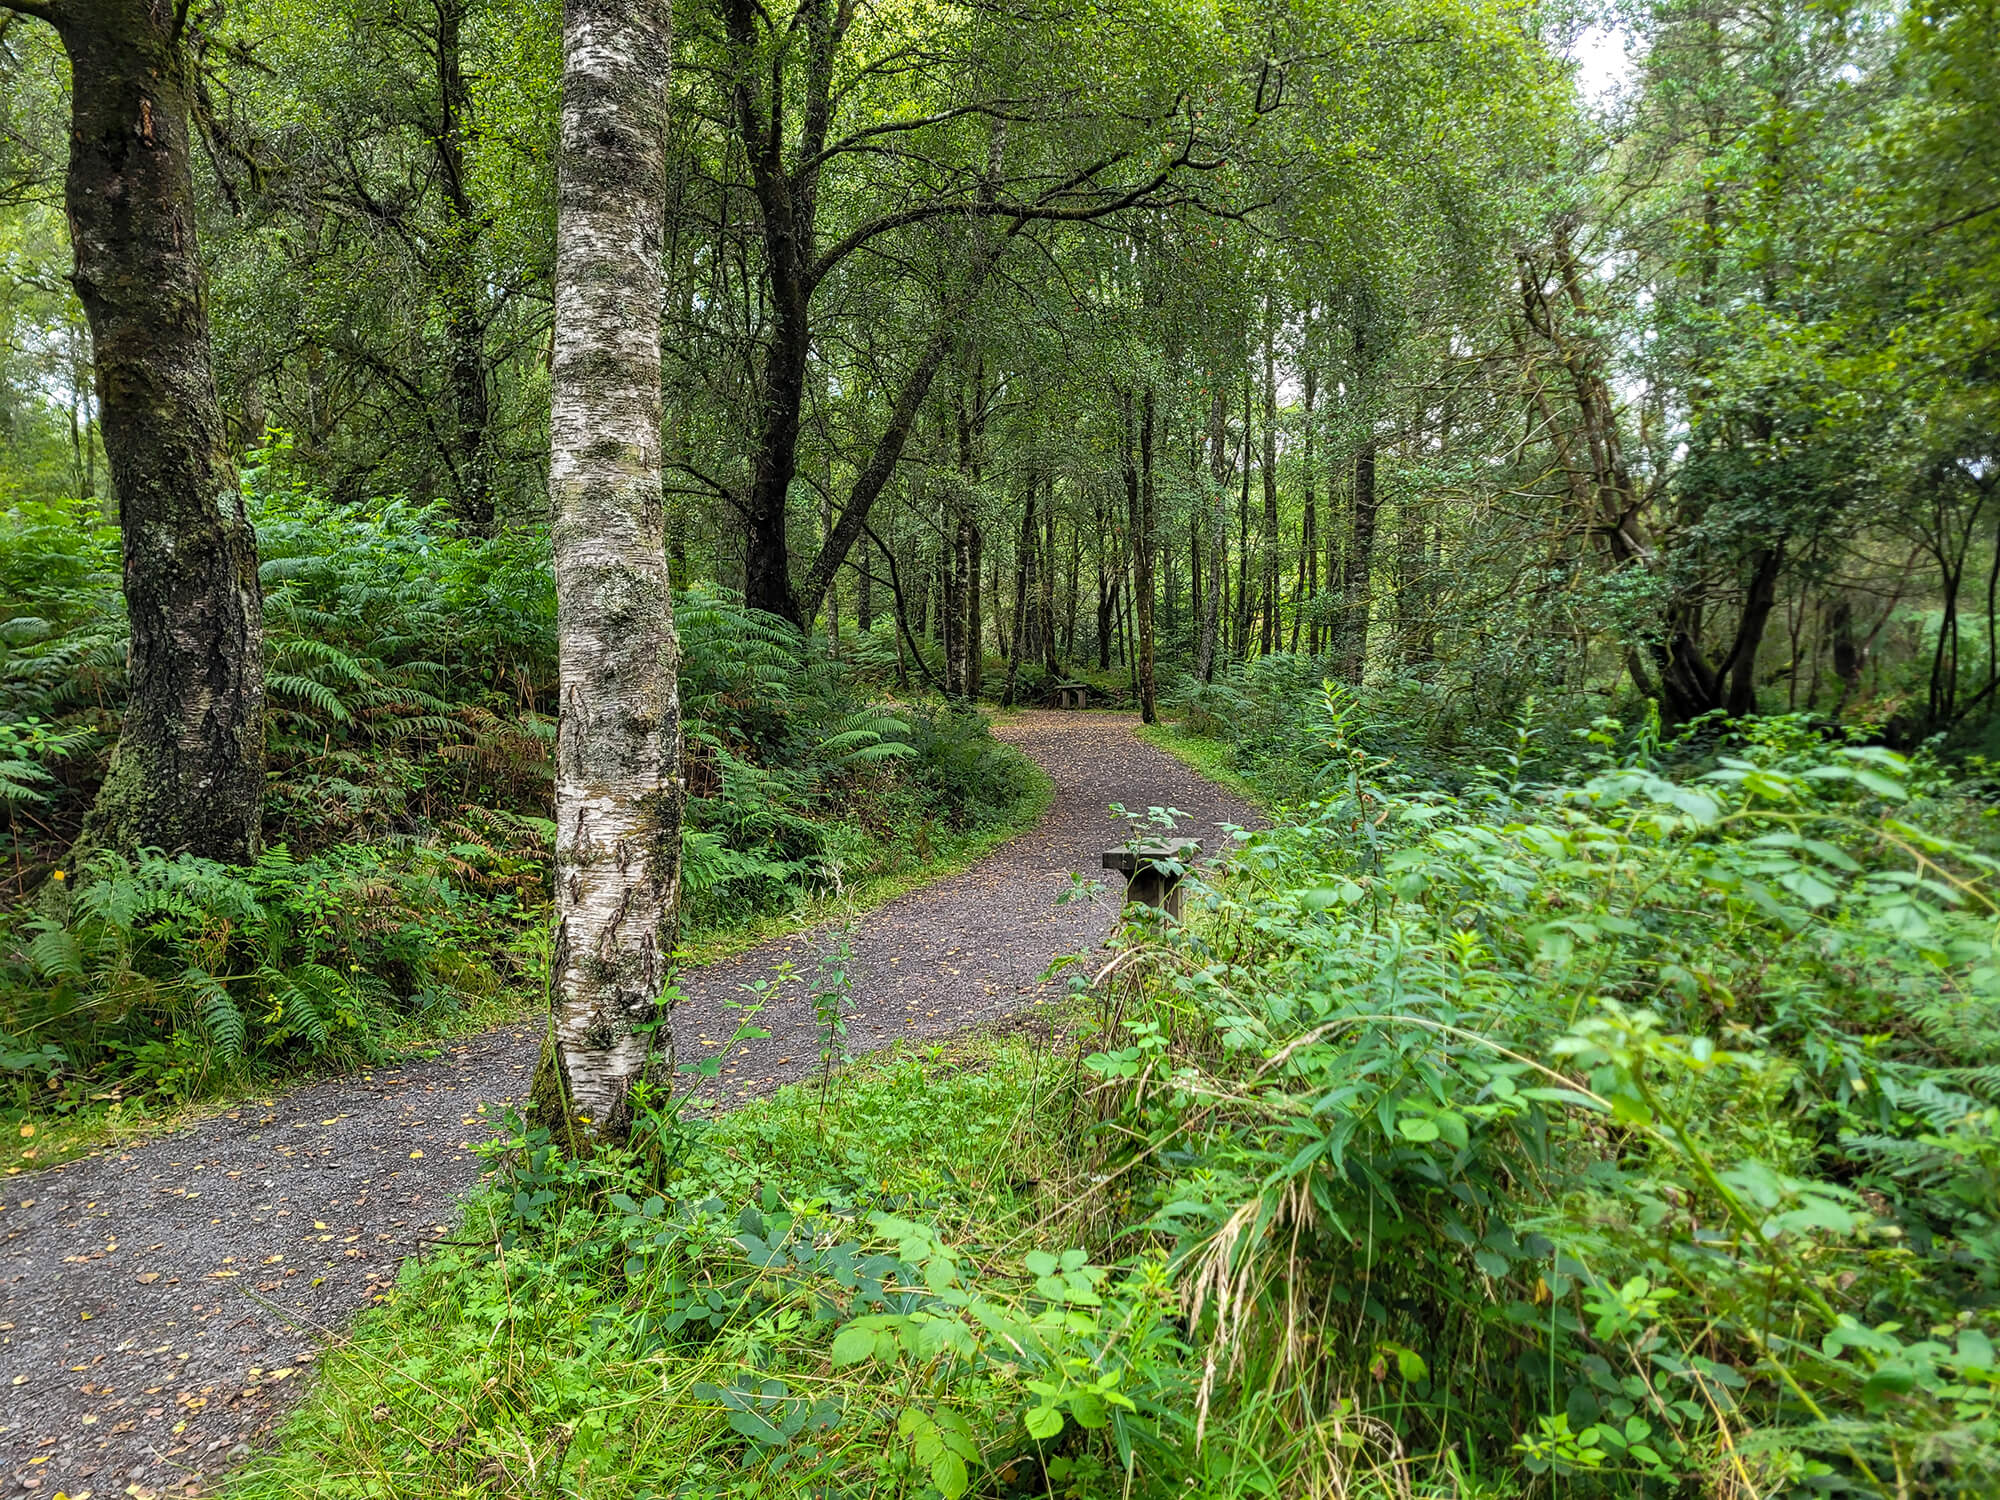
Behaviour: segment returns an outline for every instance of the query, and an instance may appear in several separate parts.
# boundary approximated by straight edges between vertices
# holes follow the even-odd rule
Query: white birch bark
[[[671,0],[566,0],[557,230],[550,484],[559,624],[561,703],[556,778],[556,940],[552,973],[555,1036],[536,1085],[536,1114],[573,1145],[620,1137],[630,1125],[629,1091],[640,1079],[672,1079],[671,1035],[661,1007],[677,930],[681,799],[677,658],[662,506],[660,345],[666,86],[670,52]]]

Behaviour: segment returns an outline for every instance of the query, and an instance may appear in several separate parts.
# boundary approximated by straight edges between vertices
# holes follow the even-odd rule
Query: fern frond
[[[35,919],[40,929],[27,945],[26,954],[29,961],[41,976],[51,981],[69,980],[80,981],[85,975],[84,953],[75,933],[69,928],[48,919]]]
[[[242,1012],[224,986],[212,975],[204,971],[190,969],[183,979],[193,994],[203,1028],[223,1062],[235,1062],[243,1056],[247,1037],[247,1024]]]
[[[339,724],[353,723],[353,715],[332,688],[308,676],[278,672],[266,674],[266,691],[273,696],[292,699],[305,703]]]

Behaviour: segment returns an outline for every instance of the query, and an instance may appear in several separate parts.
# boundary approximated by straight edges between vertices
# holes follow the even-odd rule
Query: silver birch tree
[[[535,1115],[574,1150],[626,1134],[631,1122],[630,1092],[637,1082],[672,1079],[672,1045],[663,1005],[677,929],[682,801],[676,641],[662,507],[660,338],[670,0],[565,0],[550,473],[561,692],[556,778],[556,939],[551,974],[554,1026],[534,1090]]]

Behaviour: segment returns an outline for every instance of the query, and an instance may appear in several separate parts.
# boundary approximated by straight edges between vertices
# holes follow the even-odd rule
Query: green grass
[[[1222,740],[1192,735],[1172,724],[1138,725],[1136,732],[1141,739],[1173,756],[1204,777],[1231,791],[1259,810],[1269,812],[1265,793],[1236,769],[1234,746]]]
[[[475,1199],[451,1247],[404,1268],[399,1282],[322,1361],[310,1397],[226,1492],[232,1498],[544,1494],[582,1497],[819,1495],[830,1470],[893,1469],[903,1446],[875,1412],[891,1396],[878,1370],[834,1369],[827,1355],[831,1327],[811,1315],[812,1295],[782,1275],[734,1279],[730,1315],[714,1333],[648,1347],[642,1318],[664,1306],[671,1284],[653,1273],[627,1274],[600,1247],[615,1214],[572,1192],[566,1220],[516,1250],[495,1249],[509,1228],[504,1194]],[[1067,1166],[1063,1123],[1074,1059],[1061,1026],[975,1033],[941,1046],[891,1048],[837,1075],[826,1111],[812,1087],[787,1088],[699,1128],[688,1157],[661,1184],[670,1203],[718,1201],[720,1209],[690,1233],[678,1273],[698,1282],[725,1263],[741,1272],[741,1207],[813,1216],[822,1240],[849,1231],[869,1203],[918,1211],[939,1236],[1014,1260],[1049,1236]],[[775,1470],[760,1463],[709,1391],[748,1372],[819,1400],[836,1399],[848,1414],[822,1444],[824,1459]]]

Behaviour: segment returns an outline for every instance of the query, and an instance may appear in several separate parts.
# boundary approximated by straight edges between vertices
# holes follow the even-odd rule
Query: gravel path
[[[540,1037],[538,1027],[513,1025],[453,1046],[439,1059],[324,1081],[247,1105],[150,1144],[4,1182],[0,1225],[0,1492],[45,1497],[197,1492],[272,1424],[307,1378],[319,1347],[396,1277],[399,1261],[447,1230],[480,1168],[469,1150],[504,1104],[524,1093]],[[904,896],[861,918],[852,934],[850,1046],[857,1052],[950,1033],[1021,1007],[1052,956],[1095,944],[1110,928],[1115,898],[1054,904],[1074,871],[1097,877],[1100,851],[1119,835],[1106,806],[1172,805],[1191,815],[1181,828],[1222,849],[1221,822],[1252,822],[1248,807],[1132,735],[1129,716],[1027,713],[998,729],[1039,761],[1057,784],[1056,801],[1041,823],[962,874]],[[833,938],[824,930],[777,941],[686,976],[674,1032],[683,1059],[704,1055],[733,1036],[737,1014],[723,1003],[789,961],[806,981]],[[757,1019],[772,1037],[733,1048],[699,1107],[714,1109],[807,1075],[817,1060],[816,1028],[805,982],[792,982]]]

